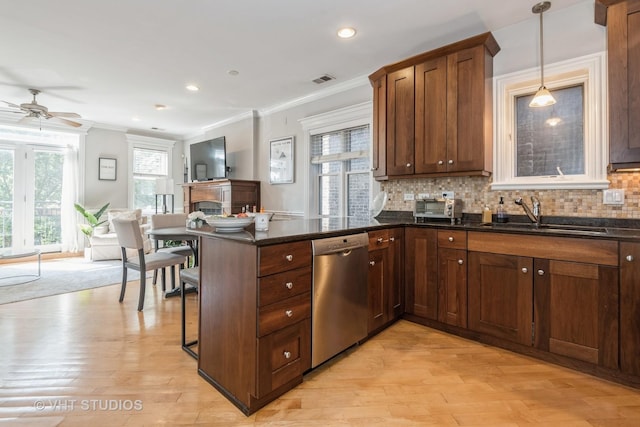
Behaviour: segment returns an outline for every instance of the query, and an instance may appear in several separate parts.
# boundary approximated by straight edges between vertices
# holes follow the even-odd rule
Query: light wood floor
[[[306,376],[304,383],[250,417],[246,417],[196,374],[196,362],[179,347],[179,299],[162,299],[159,291],[149,286],[144,313],[136,312],[138,285],[129,285],[124,305],[117,302],[119,285],[0,306],[0,426],[140,426],[144,425],[271,426],[421,426],[425,425],[504,426],[532,425],[591,426],[640,426],[640,391],[611,383],[566,369],[448,335],[405,321],[399,322],[373,339],[324,365]],[[195,308],[196,296],[190,295],[190,304]],[[195,330],[195,315],[189,327]]]

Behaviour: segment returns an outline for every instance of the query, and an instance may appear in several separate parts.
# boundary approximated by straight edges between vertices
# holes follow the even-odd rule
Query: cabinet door
[[[485,59],[486,51],[483,45],[473,48],[464,50],[447,56],[447,119],[446,123],[447,135],[447,172],[491,170],[491,150],[485,150],[485,141],[490,141],[492,137],[491,116],[492,110],[490,93],[485,93],[486,77],[490,82],[491,70],[485,70],[485,64],[492,64],[491,57]]]
[[[387,78],[386,74],[373,83],[373,113],[372,152],[372,173],[374,177],[382,177],[386,176],[386,144],[387,140],[386,133],[386,118],[387,86],[386,84]]]
[[[620,367],[623,372],[635,375],[640,375],[640,279],[640,243],[634,243],[620,242],[620,249]]]
[[[385,295],[386,291],[386,285],[389,280],[388,249],[377,249],[369,252],[368,289],[368,304],[369,308],[368,331],[371,332],[383,326],[388,320],[387,299]]]
[[[391,319],[397,319],[403,314],[404,310],[404,232],[403,228],[390,230],[389,257],[392,269],[390,276],[390,283],[388,287],[389,303],[389,311]]]
[[[386,115],[387,131],[386,135],[387,139],[386,149],[387,159],[387,172],[389,176],[409,175],[414,173],[414,67],[409,67],[387,75],[387,102]]]
[[[438,295],[437,270],[437,229],[415,228],[410,227],[405,230],[405,263],[406,303],[405,310],[409,313],[429,319],[437,320]]]
[[[618,367],[618,273],[616,268],[582,263],[540,259],[535,260],[535,346],[544,350],[614,369]]]
[[[420,64],[415,67],[415,173],[434,173],[447,171],[446,123],[447,81],[447,62],[446,57],[441,57]]]
[[[438,249],[438,289],[439,293],[438,306],[438,319],[440,322],[467,328],[467,257],[466,250],[461,250],[445,248]]]
[[[621,168],[640,167],[640,121],[636,119],[640,116],[640,0],[629,0],[609,7],[607,11],[607,24],[609,75],[610,161],[614,167]]]
[[[533,302],[532,304],[533,286],[532,272],[533,262],[532,258],[477,252],[468,252],[468,325],[469,329],[484,333],[500,338],[527,345],[532,345]]]

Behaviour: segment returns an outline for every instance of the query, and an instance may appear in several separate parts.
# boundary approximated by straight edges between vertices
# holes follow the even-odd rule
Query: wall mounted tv
[[[190,157],[191,177],[192,181],[203,181],[215,179],[222,179],[226,178],[227,167],[226,166],[226,152],[225,137],[218,137],[218,138],[191,144],[190,147]]]

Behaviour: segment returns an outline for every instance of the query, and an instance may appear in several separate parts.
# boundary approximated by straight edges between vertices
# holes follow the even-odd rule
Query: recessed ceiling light
[[[195,92],[199,91],[199,87],[193,84],[190,84],[186,86],[186,89],[190,91]]]
[[[356,32],[355,28],[349,27],[345,27],[340,29],[339,29],[337,33],[338,37],[348,39],[346,38],[351,38],[355,36]]]
[[[157,110],[164,110],[168,107],[166,105],[160,104],[155,104],[154,108]]]
[[[236,76],[239,75],[239,71],[235,70],[230,70],[229,69],[228,74],[232,76]]]

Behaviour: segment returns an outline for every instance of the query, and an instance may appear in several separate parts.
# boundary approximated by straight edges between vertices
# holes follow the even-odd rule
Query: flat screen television
[[[213,139],[196,143],[190,144],[190,157],[191,177],[192,181],[203,181],[226,178],[226,153],[225,136]]]

